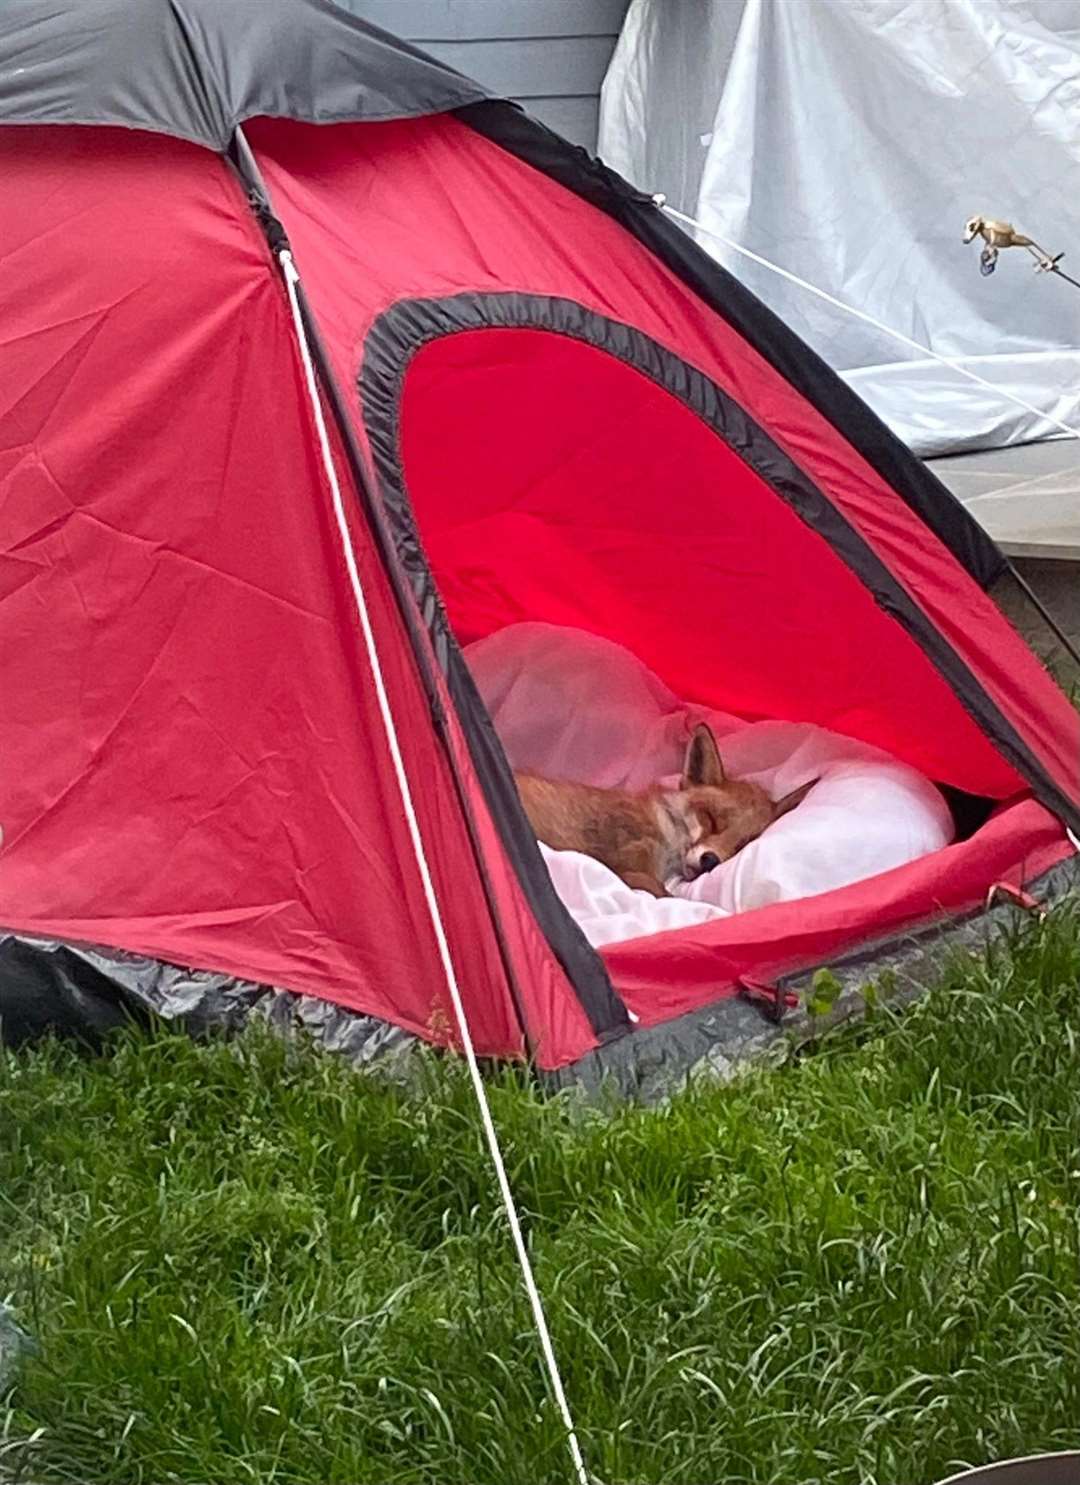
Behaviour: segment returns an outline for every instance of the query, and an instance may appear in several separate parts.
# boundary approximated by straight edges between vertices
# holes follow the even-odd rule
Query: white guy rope
[[[352,545],[297,290],[299,276],[289,249],[277,252],[284,278],[332,503],[385,732],[423,890],[491,1158],[530,1305],[552,1391],[562,1421],[578,1485],[591,1485],[570,1413],[541,1298],[533,1272],[478,1064],[415,809],[382,671],[378,650]]]
[[[1035,415],[1074,439],[1080,439],[1080,430],[986,379],[952,358],[937,352],[891,327],[870,314],[853,306],[729,238],[669,205],[661,193],[652,198],[655,204],[673,218],[702,232],[728,248],[796,285],[844,312],[857,318],[904,345],[948,367],[958,374]]]

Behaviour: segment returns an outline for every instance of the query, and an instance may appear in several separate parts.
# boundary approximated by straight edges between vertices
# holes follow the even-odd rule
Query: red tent
[[[27,974],[61,944],[71,994],[88,945],[115,951],[116,986],[174,965],[307,995],[436,1041],[454,1040],[446,979],[360,624],[281,265],[291,251],[349,540],[446,942],[479,1051],[564,1069],[599,1049],[663,1043],[689,1015],[739,992],[973,913],[996,883],[1032,884],[1075,853],[1066,832],[1080,828],[1080,719],[987,595],[1007,564],[962,508],[817,358],[640,193],[515,108],[322,0],[10,0],[0,23],[3,357],[0,378],[0,924],[0,1015],[33,1017]],[[969,826],[948,850],[853,888],[593,952],[556,898],[459,647],[520,619],[546,619],[618,640],[682,696],[745,716],[806,719],[885,747],[967,801]]]

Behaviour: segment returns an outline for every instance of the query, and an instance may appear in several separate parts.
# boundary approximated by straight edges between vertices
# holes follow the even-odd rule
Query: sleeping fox
[[[774,802],[757,784],[727,779],[715,738],[706,724],[696,726],[686,752],[680,787],[675,791],[655,787],[639,794],[551,780],[524,773],[514,774],[525,811],[536,837],[552,849],[576,851],[597,858],[629,886],[659,897],[669,896],[666,883],[673,878],[690,881],[726,861],[804,799],[817,779]]]

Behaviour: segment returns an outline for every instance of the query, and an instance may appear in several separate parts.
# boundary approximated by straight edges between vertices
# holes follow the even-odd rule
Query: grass
[[[963,1463],[1080,1444],[1080,912],[1074,904],[977,959],[958,960],[914,1011],[826,1041],[813,1055],[725,1088],[692,1087],[661,1110],[586,1111],[570,1097],[545,1101],[510,1073],[493,1080],[491,1094],[589,1465],[608,1484],[745,1482],[917,1485]],[[431,1058],[424,1097],[366,1080],[337,1059],[259,1036],[203,1045],[161,1032],[122,1035],[97,1059],[55,1044],[0,1059],[0,1289],[39,1344],[0,1411],[0,1475],[39,1482],[243,1482],[513,1485],[570,1479],[563,1441],[545,1394],[530,1324],[464,1076]]]

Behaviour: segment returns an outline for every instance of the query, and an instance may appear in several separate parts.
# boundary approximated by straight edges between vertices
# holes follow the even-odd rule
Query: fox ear
[[[683,768],[682,787],[687,788],[699,786],[716,787],[724,783],[726,778],[722,760],[715,738],[707,724],[702,723],[696,726],[687,748]]]
[[[794,809],[803,801],[820,780],[816,778],[784,796],[773,804],[773,820],[777,819]]]

